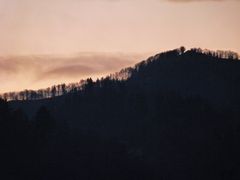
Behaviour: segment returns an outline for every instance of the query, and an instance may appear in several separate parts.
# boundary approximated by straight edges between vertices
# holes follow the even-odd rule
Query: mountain
[[[143,61],[133,67],[128,68],[100,80],[94,81],[90,78],[85,81],[78,87],[60,96],[55,96],[46,99],[0,102],[0,116],[2,139],[6,148],[4,152],[8,156],[3,156],[6,164],[13,163],[13,171],[7,170],[13,177],[23,177],[27,179],[147,179],[166,179],[170,180],[181,179],[240,179],[240,157],[239,153],[240,147],[239,97],[240,83],[240,62],[236,53],[221,51],[212,51],[197,49],[186,50],[182,47],[181,48],[158,54]]]
[[[98,92],[106,88],[107,83],[115,88],[120,88],[119,85],[124,87],[124,89],[134,89],[153,92],[172,93],[177,94],[183,97],[198,97],[217,107],[227,108],[233,108],[237,110],[237,106],[239,101],[240,83],[240,71],[239,73],[240,63],[237,54],[230,51],[213,51],[197,49],[193,49],[181,52],[180,48],[173,50],[158,54],[149,58],[148,59],[137,64],[133,67],[126,68],[117,73],[113,74],[95,82],[91,82],[95,92]],[[27,113],[32,116],[40,106],[45,105],[51,107],[58,108],[65,103],[64,101],[75,94],[76,97],[84,92],[83,87],[87,86],[88,80],[93,81],[90,79],[77,83],[73,83],[69,85],[65,85],[65,90],[68,94],[62,92],[60,85],[53,86],[43,93],[48,95],[34,95],[41,98],[36,98],[31,96],[31,90],[27,91],[23,91],[15,94],[22,94],[24,101],[11,101],[12,107],[14,108],[20,107],[26,109]],[[55,94],[63,95],[57,98]],[[53,89],[56,90],[53,96]],[[57,93],[56,89],[61,89]],[[34,92],[37,94],[38,91]]]

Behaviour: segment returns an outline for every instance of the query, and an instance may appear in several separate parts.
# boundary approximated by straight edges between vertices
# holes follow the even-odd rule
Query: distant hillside
[[[126,68],[107,77],[107,78],[121,80],[126,80],[131,77],[133,72],[137,72],[139,68],[141,68],[144,66],[152,66],[152,62],[159,65],[154,68],[156,69],[161,67],[163,69],[165,65],[169,66],[173,62],[179,71],[184,71],[183,67],[177,67],[180,64],[173,61],[173,58],[180,58],[177,56],[181,56],[185,63],[191,63],[186,61],[196,59],[195,66],[198,66],[199,60],[203,60],[208,61],[208,60],[221,61],[227,60],[228,62],[238,60],[238,54],[234,52],[230,51],[217,51],[203,50],[199,48],[197,50],[196,48],[185,52],[185,48],[181,46],[181,48],[166,52],[158,54],[152,57],[148,58],[148,60],[140,62],[133,67]],[[87,81],[88,80],[82,80],[76,83],[64,84],[60,84],[54,85],[45,89],[33,90],[26,89],[26,90],[19,92],[10,92],[0,95],[3,99],[12,100],[35,100],[49,98],[57,96],[66,95],[64,94],[70,93],[74,91],[80,91]],[[213,73],[211,74],[218,73],[214,69],[207,69]],[[162,63],[166,58],[169,64],[169,65]],[[165,73],[162,69],[160,73],[164,74]],[[204,70],[200,66],[198,70]],[[156,63],[156,62],[161,60],[161,63]],[[222,69],[230,70],[226,67]],[[145,69],[147,70],[150,68],[146,67]],[[193,71],[195,67],[191,67]],[[215,64],[212,61],[211,64]],[[170,73],[172,72],[167,72]]]
[[[174,180],[178,179],[191,180],[195,179],[216,180],[222,179],[231,180],[240,179],[240,110],[240,62],[236,53],[219,51],[216,52],[198,49],[186,50],[182,46],[181,48],[158,54],[132,67],[124,69],[119,73],[94,81],[90,78],[80,85],[71,90],[61,94],[55,88],[49,89],[49,98],[24,98],[25,100],[7,102],[0,99],[0,133],[5,148],[3,156],[6,167],[11,167],[13,163],[16,170],[19,174],[15,176],[33,179],[73,179],[107,179],[152,180],[161,179]],[[17,159],[11,154],[17,154]]]
[[[147,91],[162,92],[170,92],[180,94],[185,97],[200,97],[217,106],[226,106],[236,108],[234,103],[239,101],[240,83],[240,61],[238,61],[238,54],[230,51],[214,51],[198,49],[193,49],[186,51],[184,47],[170,51],[164,52],[148,58],[148,59],[137,64],[133,67],[130,67],[123,69],[119,72],[93,82],[91,78],[76,83],[53,85],[52,87],[45,89],[41,89],[37,91],[29,90],[6,93],[2,96],[6,99],[13,100],[11,103],[14,108],[20,106],[26,110],[32,116],[41,105],[54,106],[54,102],[64,101],[67,96],[71,97],[75,94],[80,94],[85,91],[86,87],[91,86],[97,90],[105,87],[105,82],[120,83],[131,88],[137,87]],[[64,96],[59,99],[58,96]],[[60,103],[56,103],[58,107]]]

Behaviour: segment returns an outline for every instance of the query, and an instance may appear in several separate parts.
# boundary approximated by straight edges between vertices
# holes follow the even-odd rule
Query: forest
[[[240,87],[240,63],[238,54],[231,51],[213,51],[196,48],[190,50],[180,47],[180,48],[158,54],[131,67],[125,68],[119,72],[94,81],[90,78],[76,83],[55,85],[49,88],[35,91],[31,90],[16,92],[4,93],[0,102],[0,139],[1,179],[50,180],[113,180],[123,179],[140,180],[193,180],[215,180],[235,180],[240,179]]]
[[[89,83],[93,82],[91,78],[89,78],[85,80],[80,80],[79,82],[75,83],[71,83],[66,85],[65,83],[52,86],[44,89],[34,90],[29,90],[27,89],[23,91],[17,92],[7,92],[0,95],[1,98],[7,100],[35,100],[39,99],[52,98],[56,96],[59,96],[64,95],[68,93],[72,93],[77,91],[81,91],[84,86],[88,83]],[[213,51],[205,49],[203,50],[200,48],[194,48],[189,51],[193,52],[207,55],[211,57],[215,57],[220,59],[237,60],[239,58],[238,54],[232,51]],[[139,64],[149,63],[150,60],[151,62],[151,58],[146,62],[144,61],[138,64],[133,68],[131,67],[123,69],[119,72],[117,72],[106,77],[107,78],[115,80],[125,80],[129,78],[134,70],[138,69]],[[164,54],[170,54],[170,53],[174,54],[179,55],[185,51],[185,47],[181,47],[177,49],[176,49],[156,55],[157,56],[164,56]],[[103,78],[95,80],[98,83],[104,80],[104,78]]]

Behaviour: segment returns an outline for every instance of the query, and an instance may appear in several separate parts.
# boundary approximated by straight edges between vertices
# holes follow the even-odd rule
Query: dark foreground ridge
[[[72,180],[114,180],[162,180],[190,180],[194,179],[215,180],[223,179],[230,180],[240,179],[240,89],[240,62],[236,53],[219,51],[215,52],[198,49],[186,50],[181,48],[156,55],[138,64],[133,68],[127,68],[118,73],[96,81],[88,79],[72,89],[64,92],[59,85],[52,93],[50,88],[48,97],[32,98],[29,94],[23,94],[22,100],[8,101],[0,100],[0,139],[1,145],[0,156],[2,168],[1,179]]]

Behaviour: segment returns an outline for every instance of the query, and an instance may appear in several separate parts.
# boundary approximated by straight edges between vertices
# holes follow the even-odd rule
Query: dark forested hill
[[[153,56],[131,68],[127,68],[118,73],[96,81],[88,79],[78,87],[59,96],[45,99],[6,102],[2,100],[0,104],[1,141],[5,144],[1,154],[4,158],[4,163],[9,165],[6,172],[9,178],[23,177],[27,179],[147,179],[164,179],[168,180],[185,179],[240,179],[240,110],[240,63],[236,53],[219,51],[215,52],[197,49],[187,50],[180,48]]]

